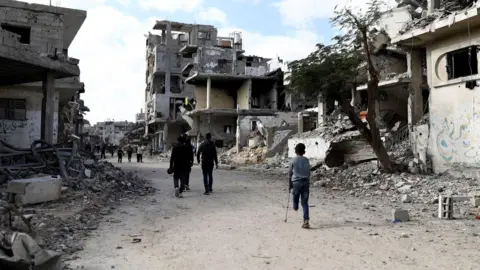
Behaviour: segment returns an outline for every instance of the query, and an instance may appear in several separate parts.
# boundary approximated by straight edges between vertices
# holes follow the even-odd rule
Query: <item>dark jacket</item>
[[[190,162],[190,166],[193,166],[194,161],[194,157],[193,146],[190,141],[186,141],[185,144],[186,148],[187,146],[188,154],[189,152],[188,158]]]
[[[174,176],[174,177],[178,177],[180,174],[184,173],[188,173],[191,167],[192,163],[191,153],[189,153],[189,150],[187,146],[183,143],[178,143],[173,147],[171,156],[170,161],[170,169],[172,169]]]
[[[213,166],[214,164],[218,166],[218,161],[216,147],[213,141],[204,141],[200,146],[197,152],[197,160],[200,164],[200,155],[201,157],[202,166],[214,167]]]

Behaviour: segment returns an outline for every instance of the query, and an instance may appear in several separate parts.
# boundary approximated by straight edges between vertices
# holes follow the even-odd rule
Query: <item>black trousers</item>
[[[129,162],[131,162],[132,154],[132,152],[127,152],[127,157]]]
[[[100,159],[105,159],[106,157],[106,156],[105,152],[102,152],[101,155]]]
[[[122,163],[122,159],[123,155],[122,154],[118,154],[118,163]]]
[[[185,189],[185,185],[186,179],[188,175],[188,173],[184,172],[177,172],[179,173],[174,173],[174,186],[175,188],[179,188],[179,192],[182,193]]]
[[[203,165],[202,163],[202,168],[205,191],[207,192],[211,192],[212,191],[213,183],[213,165]]]

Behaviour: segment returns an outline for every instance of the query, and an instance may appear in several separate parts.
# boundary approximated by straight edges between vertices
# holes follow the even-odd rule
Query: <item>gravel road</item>
[[[141,176],[152,180],[152,185],[160,190],[155,194],[116,208],[113,215],[105,217],[94,236],[86,240],[85,249],[77,254],[77,259],[68,262],[72,268],[93,269],[143,269],[147,270],[174,269],[335,269],[480,269],[480,258],[477,254],[480,241],[478,225],[461,221],[414,221],[402,224],[393,224],[388,221],[391,209],[383,202],[375,202],[379,207],[373,209],[364,209],[362,199],[340,196],[321,190],[311,191],[311,230],[301,229],[302,217],[300,212],[289,211],[288,222],[284,223],[287,195],[285,179],[274,179],[266,174],[241,171],[218,170],[214,172],[214,193],[209,196],[204,196],[200,168],[194,167],[191,177],[192,190],[181,199],[173,197],[173,182],[166,172],[167,163],[147,162],[142,164],[126,163],[120,164],[123,169],[135,171]],[[142,242],[132,243],[133,238],[140,238]]]

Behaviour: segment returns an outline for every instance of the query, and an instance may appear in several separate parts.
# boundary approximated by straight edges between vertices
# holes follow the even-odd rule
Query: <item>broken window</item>
[[[19,35],[19,39],[18,41],[23,44],[30,44],[30,39],[31,29],[30,27],[18,26],[5,23],[1,23],[1,28],[9,32]]]
[[[447,64],[446,69],[447,67],[448,80],[452,79],[469,76],[473,75],[478,74],[478,63],[477,54],[478,46],[471,46],[469,47],[453,51],[447,54]]]
[[[209,32],[199,31],[198,34],[198,39],[209,40],[211,40],[211,33]]]
[[[17,120],[26,120],[26,100],[24,99],[0,99],[0,119]]]
[[[255,131],[257,128],[257,121],[252,120],[251,123],[251,131]]]
[[[251,67],[252,66],[252,62],[246,62],[246,67]]]

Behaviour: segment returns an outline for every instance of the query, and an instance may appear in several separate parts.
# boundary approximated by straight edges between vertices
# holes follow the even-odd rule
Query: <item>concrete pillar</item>
[[[240,129],[241,123],[240,125],[241,119],[241,118],[239,114],[240,110],[240,107],[238,103],[237,106],[237,111],[236,128],[236,147],[237,153],[239,153],[241,149],[240,148]]]
[[[53,143],[54,139],[54,117],[55,109],[54,111],[55,97],[55,90],[54,86],[55,78],[53,73],[47,72],[44,76],[42,87],[43,95],[41,116],[42,114],[41,125],[41,139],[49,143]]]
[[[209,76],[207,79],[207,87],[206,100],[207,98],[206,103],[206,108],[209,109],[211,108],[211,79]]]
[[[161,144],[163,147],[164,151],[165,151],[167,147],[168,133],[168,124],[166,123],[164,123],[163,129],[163,133],[161,139]]]
[[[165,59],[165,71],[166,69],[165,78],[165,94],[168,96],[171,92],[171,78],[172,58],[173,54],[171,46],[172,46],[172,40],[171,25],[169,22],[167,25],[166,38]]]
[[[424,112],[422,91],[421,87],[423,80],[422,58],[420,50],[414,50],[407,55],[408,71],[411,77],[411,83],[409,91],[408,106],[408,117],[409,125],[415,125],[423,116]]]
[[[303,112],[299,112],[298,115],[298,133],[303,133]]]
[[[442,1],[438,0],[427,0],[428,6],[428,14],[434,13],[435,9],[439,9],[440,7],[440,2]]]
[[[322,126],[325,122],[326,124],[327,112],[327,105],[325,101],[320,97],[318,99],[318,117],[317,121],[318,126]]]

